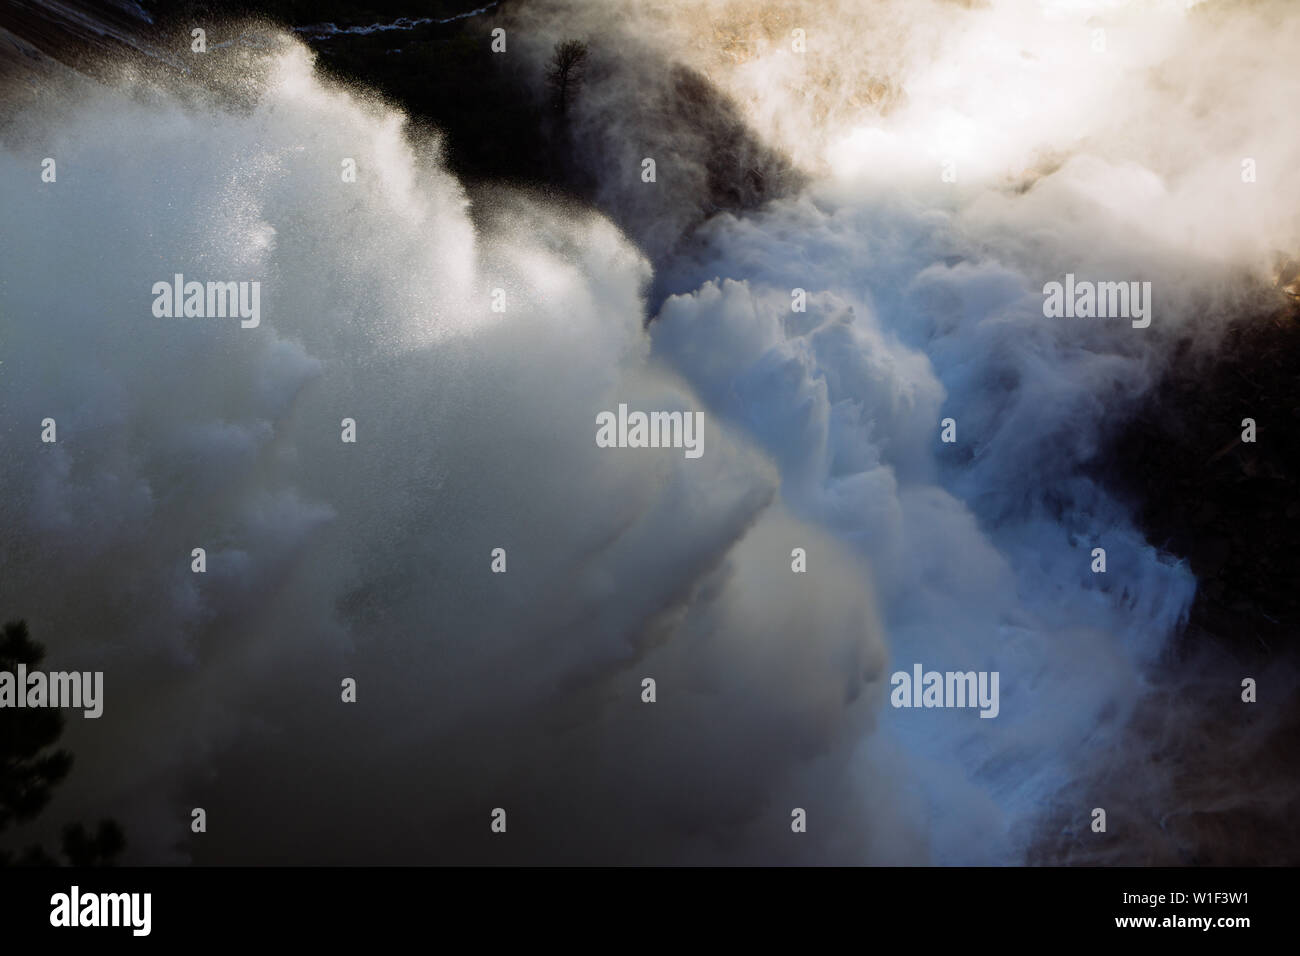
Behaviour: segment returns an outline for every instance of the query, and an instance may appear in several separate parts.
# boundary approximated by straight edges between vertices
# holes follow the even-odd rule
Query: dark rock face
[[[1211,353],[1185,343],[1142,413],[1125,428],[1107,458],[1116,464],[1118,485],[1133,498],[1140,522],[1152,543],[1187,560],[1201,583],[1186,634],[1192,639],[1209,634],[1230,644],[1271,656],[1289,648],[1300,625],[1300,554],[1295,538],[1300,500],[1300,308],[1285,305],[1272,314],[1235,320]],[[1243,419],[1255,421],[1255,442],[1242,440]]]
[[[1186,625],[1154,680],[1156,688],[1135,717],[1132,730],[1150,745],[1137,757],[1122,757],[1097,773],[1093,798],[1123,827],[1123,853],[1090,839],[1074,805],[1049,815],[1031,862],[1243,866],[1300,862],[1300,824],[1290,809],[1300,797],[1293,769],[1300,764],[1300,658],[1295,645],[1300,626],[1300,550],[1296,548],[1296,523],[1300,513],[1300,314],[1283,269],[1274,308],[1251,312],[1233,320],[1214,344],[1183,342],[1139,411],[1099,456],[1099,470],[1112,487],[1128,498],[1150,543],[1188,562],[1198,579],[1198,592]],[[1156,795],[1144,788],[1144,762],[1163,768],[1169,791]],[[1242,680],[1257,681],[1257,703],[1242,702]],[[1242,441],[1243,419],[1255,419],[1255,442]]]

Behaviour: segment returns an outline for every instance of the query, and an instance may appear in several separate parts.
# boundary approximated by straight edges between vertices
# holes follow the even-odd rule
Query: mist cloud
[[[125,822],[135,859],[213,862],[1018,862],[1031,850],[1042,814],[1119,750],[1144,760],[1130,720],[1149,700],[1152,671],[1195,594],[1191,572],[1150,544],[1089,469],[1113,426],[1138,407],[1180,338],[1212,340],[1223,317],[1262,297],[1270,256],[1295,245],[1295,139],[1277,119],[1299,80],[1282,66],[1295,48],[1296,18],[1264,4],[1250,20],[1206,3],[1189,12],[940,3],[769,7],[734,2],[685,6],[540,3],[525,8],[516,47],[539,71],[557,39],[590,37],[594,68],[573,117],[575,150],[608,217],[506,190],[474,219],[434,137],[410,132],[394,108],[318,79],[304,47],[281,36],[231,54],[231,74],[207,87],[128,76],[104,87],[66,78],[5,126],[0,172],[26,234],[0,257],[4,526],[0,606],[51,646],[50,665],[106,670],[104,718],[68,729],[79,767],[48,816],[111,812]],[[892,711],[885,703],[889,670],[914,663],[1001,672],[1001,713]],[[1043,318],[1041,286],[1067,273],[1152,283],[1157,318],[1150,328]],[[593,442],[595,414],[619,404],[706,412],[707,454],[613,452]],[[175,274],[261,282],[261,321],[154,318],[149,288]],[[718,213],[718,183],[732,169],[746,185],[728,213]],[[31,172],[45,154],[59,157],[58,189],[43,189]],[[650,192],[635,174],[644,155],[658,157],[662,188]],[[190,838],[189,807],[208,808],[213,840]],[[492,840],[488,812],[509,809],[510,841]],[[808,839],[790,838],[790,808],[809,809]],[[36,441],[43,417],[58,419],[59,444]],[[1242,156],[1260,160],[1253,190],[1240,181]],[[190,548],[207,548],[208,574],[190,573]],[[794,547],[805,549],[815,573],[791,574]],[[1108,575],[1088,570],[1094,546],[1108,549]],[[339,703],[343,676],[358,679],[358,703]],[[358,182],[339,182],[340,158],[357,159]],[[789,51],[791,29],[808,30],[804,59]],[[657,679],[658,703],[640,703],[642,677]],[[343,417],[357,421],[357,445],[338,441]],[[952,416],[960,441],[939,442],[940,420]],[[508,573],[489,572],[495,547],[508,550]],[[1159,796],[1171,781],[1153,773],[1141,786]],[[791,312],[792,289],[807,290],[807,312]],[[1109,53],[1088,47],[1102,27]]]

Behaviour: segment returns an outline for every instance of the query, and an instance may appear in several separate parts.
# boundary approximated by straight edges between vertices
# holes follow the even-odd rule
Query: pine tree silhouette
[[[26,822],[39,814],[50,801],[53,790],[70,772],[74,760],[66,750],[52,749],[63,731],[64,718],[57,709],[0,707],[0,835],[12,825]],[[126,845],[121,827],[112,820],[102,820],[93,836],[80,824],[71,824],[63,829],[62,850],[69,863],[79,866],[110,865]],[[30,639],[25,621],[17,620],[6,623],[0,633],[0,670],[15,673],[19,664],[25,664],[29,671],[37,667],[46,655],[43,646]],[[16,855],[0,849],[0,865],[56,866],[59,862],[38,845],[31,845]]]

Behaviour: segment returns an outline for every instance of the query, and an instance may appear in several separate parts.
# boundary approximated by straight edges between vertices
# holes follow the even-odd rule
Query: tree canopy
[[[64,717],[56,708],[0,708],[0,838],[12,826],[33,819],[47,807],[56,786],[66,778],[73,765],[72,755],[64,749],[54,749],[64,727]],[[110,865],[126,846],[122,828],[113,820],[102,820],[92,834],[80,823],[69,824],[62,831],[62,852],[70,864],[78,866]],[[44,647],[31,639],[25,621],[13,620],[0,629],[0,671],[15,672],[21,663],[29,670],[37,668],[45,656]],[[57,865],[58,861],[38,845],[30,845],[16,855],[0,848],[0,865]]]

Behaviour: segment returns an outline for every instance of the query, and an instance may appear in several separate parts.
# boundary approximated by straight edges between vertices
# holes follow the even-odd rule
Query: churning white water
[[[559,3],[600,41],[647,35],[640,56],[674,51],[741,103],[756,131],[810,173],[810,186],[748,213],[716,215],[683,243],[655,246],[658,285],[675,292],[646,315],[651,263],[606,217],[503,190],[476,224],[433,139],[408,133],[394,108],[319,80],[306,47],[285,35],[229,53],[221,93],[127,74],[105,85],[68,77],[14,104],[0,137],[6,224],[0,267],[0,615],[25,618],[59,664],[106,671],[103,719],[68,724],[78,767],[55,806],[66,815],[112,813],[124,821],[136,860],[481,860],[489,808],[511,808],[511,858],[540,861],[988,863],[1022,860],[1046,810],[1071,805],[1086,826],[1089,774],[1115,750],[1141,750],[1125,726],[1196,586],[1188,570],[1150,545],[1088,469],[1112,426],[1141,402],[1175,336],[1190,334],[1293,234],[1295,136],[1277,129],[1268,105],[1297,92],[1294,76],[1210,119],[1168,92],[1169,80],[1207,74],[1188,42],[1230,76],[1248,42],[1258,63],[1280,62],[1297,27],[1206,23],[1180,12],[1110,21],[1111,71],[1091,61],[1089,21],[1025,6],[887,5],[889,31],[848,18],[833,42],[864,36],[909,99],[884,111],[841,94],[863,60],[823,48],[813,75],[778,42],[718,66],[690,42],[699,10],[612,12]],[[674,155],[660,157],[661,182],[642,184],[633,110],[645,72],[610,64],[605,84],[578,105],[574,123],[627,148],[597,150],[608,208],[629,229],[697,196],[673,189]],[[615,452],[595,446],[595,415],[620,404],[705,412],[705,454]],[[1153,282],[1154,324],[1043,317],[1042,286],[1066,275]],[[1000,673],[1000,713],[891,708],[888,675],[912,667]],[[179,274],[200,281],[259,281],[261,324],[242,329],[238,317],[156,317],[150,288]],[[190,806],[218,807],[229,833],[215,850],[185,843]],[[567,26],[542,11],[520,54],[541,58]],[[1264,201],[1241,195],[1240,155],[1257,154]],[[808,8],[809,49],[831,42],[827,15]],[[808,809],[809,833],[790,840],[790,808]],[[357,679],[358,703],[339,703],[341,678]],[[492,549],[506,549],[508,573],[490,573]],[[57,182],[40,182],[42,158],[57,159]],[[191,573],[194,547],[207,549],[207,574]],[[656,705],[639,700],[645,676],[657,680]],[[791,573],[793,548],[806,550],[808,574]],[[1188,80],[1208,104],[1230,94]],[[58,442],[40,442],[43,419],[56,420]],[[340,442],[342,420],[356,421],[356,444]],[[797,90],[823,102],[801,113]]]

